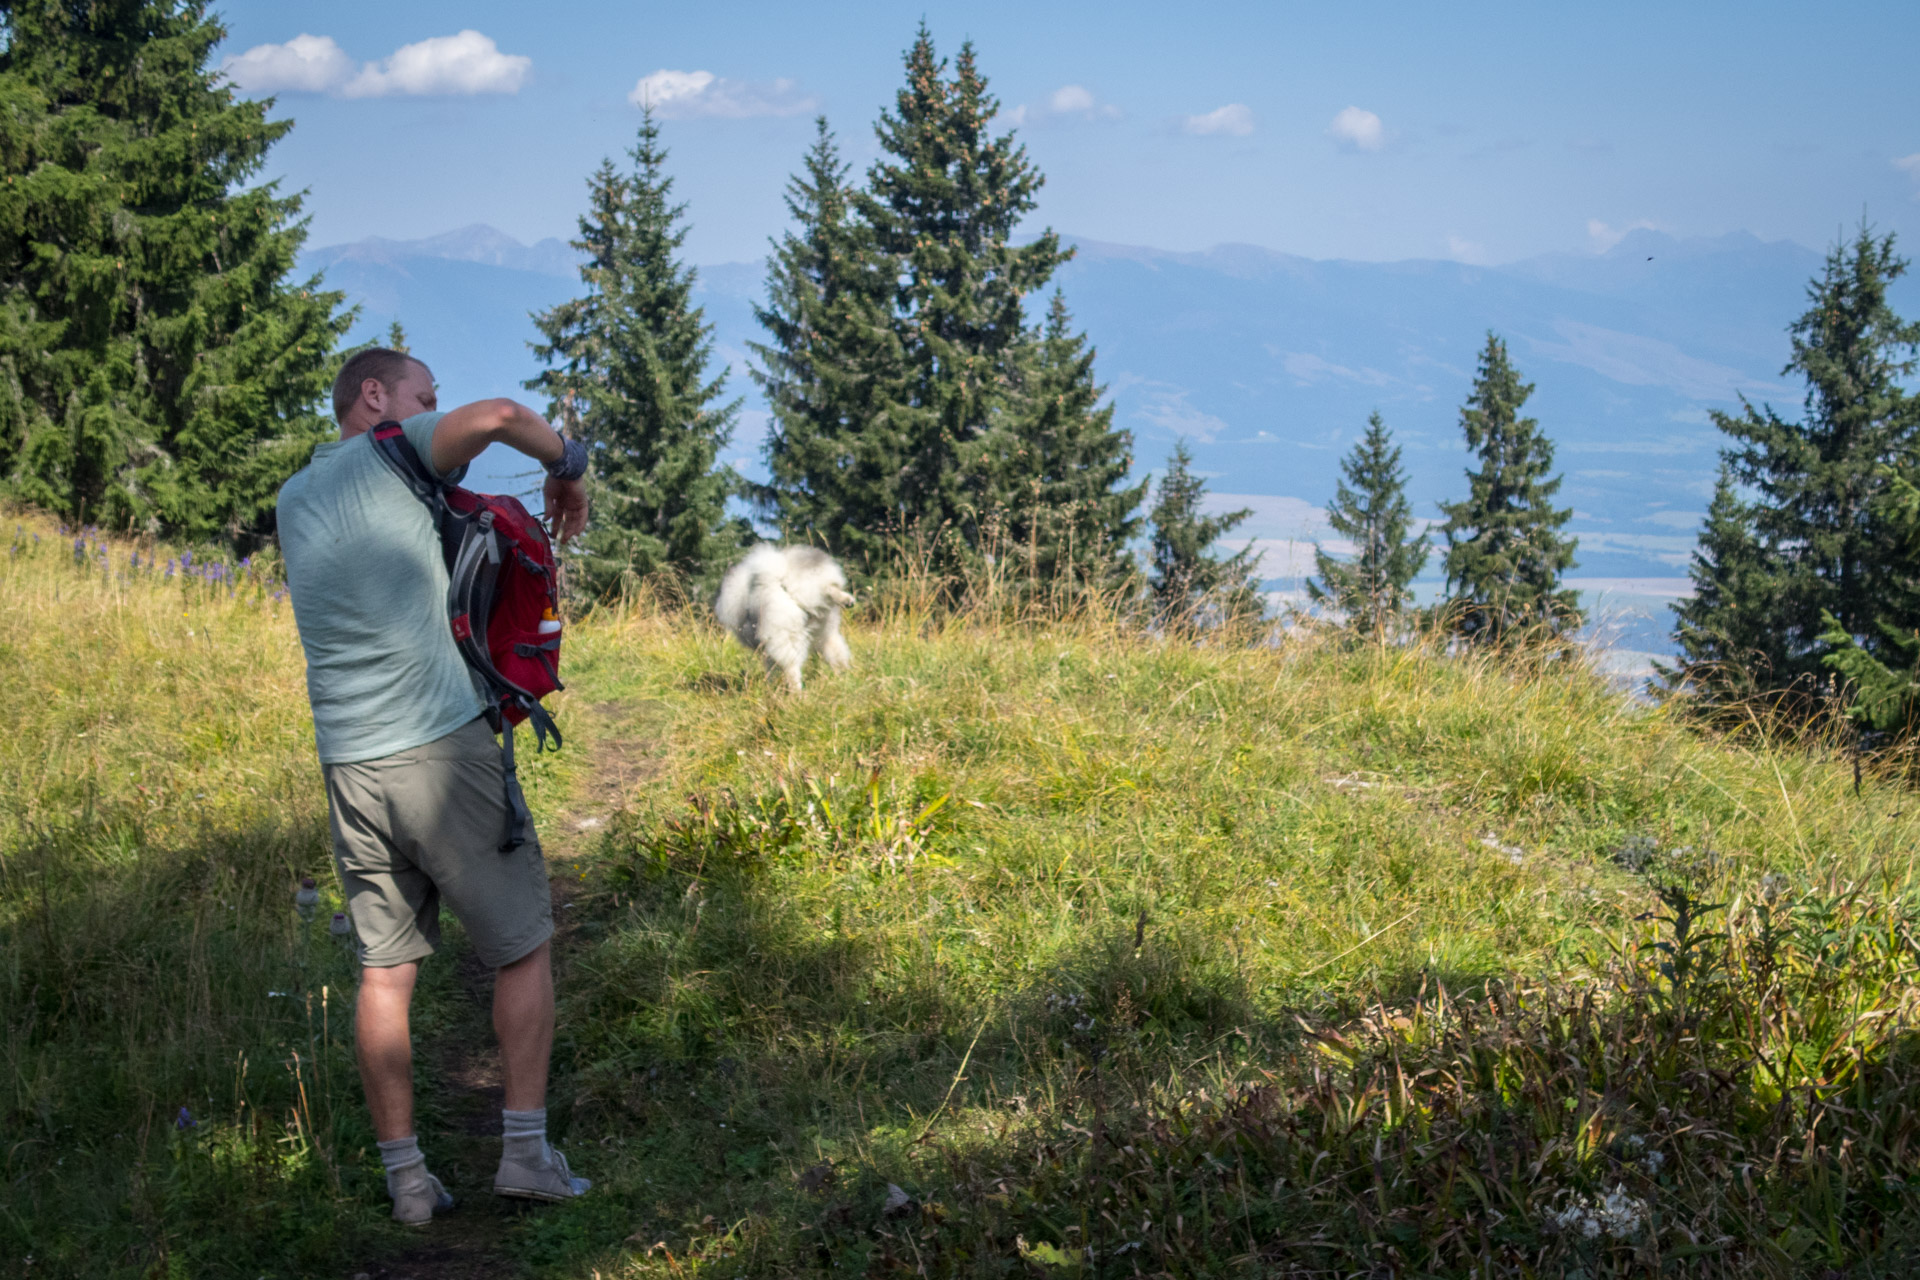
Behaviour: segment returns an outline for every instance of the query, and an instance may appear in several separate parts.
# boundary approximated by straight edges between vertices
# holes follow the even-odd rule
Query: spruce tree
[[[930,549],[943,570],[994,548],[1011,553],[1018,542],[1030,571],[1049,580],[1110,581],[1130,563],[1119,547],[1137,532],[1140,489],[1123,489],[1131,442],[1099,407],[1091,354],[1064,311],[1038,328],[1028,325],[1023,303],[1069,255],[1050,231],[1022,247],[1010,241],[1043,180],[1011,135],[991,132],[997,109],[969,45],[947,70],[923,24],[906,56],[907,84],[875,127],[885,155],[856,190],[824,120],[786,199],[795,227],[777,243],[768,268],[768,302],[757,314],[771,341],[754,348],[774,421],[766,449],[771,481],[754,493],[760,507],[786,530],[878,568],[904,534]]]
[[[900,462],[893,474],[875,477],[880,489],[862,509],[898,513],[953,554],[975,549],[1009,496],[995,485],[993,428],[1008,406],[1030,340],[1023,304],[1070,255],[1050,230],[1019,246],[1012,239],[1021,218],[1033,209],[1043,178],[1011,134],[991,131],[998,110],[970,43],[962,47],[949,78],[924,24],[905,59],[907,82],[875,127],[884,156],[872,166],[853,203],[898,282],[892,308],[904,377],[886,412],[862,428],[890,437],[874,453]]]
[[[121,0],[85,5],[22,0],[0,9],[0,359],[0,481],[12,494],[80,521],[188,538],[226,538],[246,549],[270,532],[276,489],[333,430],[325,405],[337,342],[351,321],[340,294],[288,278],[305,235],[300,198],[271,183],[249,186],[291,121],[267,119],[272,101],[239,99],[208,59],[226,32],[198,0]]]
[[[891,427],[890,405],[899,398],[902,367],[891,315],[897,276],[874,250],[871,230],[851,212],[847,167],[824,117],[799,172],[788,183],[786,204],[795,225],[775,245],[768,264],[767,303],[754,311],[771,340],[751,346],[759,365],[752,371],[769,404],[772,421],[764,449],[771,479],[752,493],[757,505],[789,538],[817,543],[848,559],[871,564],[885,558],[887,531],[902,522],[893,485],[902,468],[901,434]]]
[[[1200,512],[1206,489],[1204,480],[1191,472],[1192,456],[1183,438],[1169,457],[1164,475],[1155,483],[1151,514],[1150,585],[1156,617],[1164,625],[1186,627],[1221,621],[1240,621],[1258,618],[1263,608],[1253,575],[1259,563],[1250,546],[1224,559],[1212,553],[1212,545],[1253,515],[1249,508],[1209,517]]]
[[[593,517],[574,564],[579,587],[592,598],[603,598],[628,578],[667,580],[683,590],[713,577],[748,534],[743,522],[727,517],[726,502],[740,488],[736,473],[716,460],[733,432],[739,401],[720,402],[726,370],[708,378],[713,329],[690,298],[697,275],[678,258],[685,237],[684,206],[673,204],[658,124],[649,108],[643,116],[629,174],[605,160],[589,181],[589,209],[579,220],[584,295],[534,317],[544,342],[529,344],[548,368],[525,385],[549,396],[549,412],[580,437],[590,452],[589,489]]]
[[[1412,521],[1400,451],[1377,410],[1369,416],[1367,432],[1341,464],[1344,477],[1329,508],[1329,525],[1355,545],[1353,559],[1343,563],[1316,546],[1317,582],[1308,582],[1310,597],[1338,609],[1362,636],[1385,633],[1410,600],[1410,585],[1427,561],[1431,549],[1423,536],[1410,537]]]
[[[1678,622],[1673,636],[1680,653],[1677,664],[1655,664],[1660,677],[1671,689],[1689,681],[1706,681],[1721,692],[1752,692],[1751,676],[1756,671],[1773,669],[1781,657],[1780,634],[1773,627],[1775,585],[1755,529],[1755,510],[1740,498],[1729,467],[1723,460],[1700,537],[1689,563],[1694,595],[1673,606]]]
[[[1900,385],[1914,372],[1920,325],[1901,320],[1887,300],[1888,287],[1909,265],[1896,254],[1892,234],[1876,238],[1864,224],[1851,242],[1830,249],[1821,276],[1808,285],[1808,308],[1791,327],[1791,357],[1783,372],[1800,374],[1807,387],[1802,421],[1786,422],[1768,405],[1713,417],[1732,442],[1722,453],[1729,482],[1746,496],[1751,584],[1744,595],[1724,595],[1696,556],[1697,599],[1682,608],[1678,633],[1685,659],[1676,675],[1706,698],[1806,685],[1824,678],[1832,631],[1874,646],[1885,622],[1900,629],[1920,622],[1920,587],[1899,549],[1900,527],[1887,517],[1888,464],[1903,461],[1920,440],[1920,401]],[[1721,537],[1710,523],[1706,538]]]
[[[1823,615],[1828,629],[1821,639],[1827,650],[1822,663],[1846,681],[1851,702],[1847,713],[1861,726],[1872,731],[1911,734],[1920,723],[1920,617],[1897,609],[1883,610],[1872,632],[1862,637],[1848,632],[1830,612]],[[1911,458],[1903,468],[1886,470],[1887,490],[1876,500],[1874,514],[1889,539],[1895,560],[1889,567],[1909,583],[1920,580],[1920,486],[1914,482],[1920,468]]]
[[[1561,485],[1560,477],[1547,478],[1553,462],[1553,447],[1534,420],[1518,413],[1535,388],[1520,381],[1502,340],[1489,332],[1473,388],[1460,414],[1463,431],[1480,469],[1468,471],[1469,495],[1459,502],[1440,504],[1448,519],[1442,527],[1448,543],[1444,558],[1451,617],[1464,638],[1495,643],[1518,632],[1539,629],[1555,635],[1577,628],[1583,620],[1576,592],[1561,586],[1560,575],[1574,565],[1575,539],[1558,533],[1571,517],[1571,509],[1554,509],[1551,500]]]
[[[1062,293],[1054,291],[1041,332],[1026,350],[1016,395],[995,434],[982,469],[991,469],[985,486],[1005,497],[1005,549],[1052,598],[1064,601],[1086,588],[1112,587],[1131,574],[1134,564],[1126,545],[1141,529],[1139,509],[1147,484],[1123,485],[1131,465],[1132,433],[1113,427],[1114,406],[1099,404],[1105,390],[1094,381],[1094,353],[1083,333],[1076,333]]]

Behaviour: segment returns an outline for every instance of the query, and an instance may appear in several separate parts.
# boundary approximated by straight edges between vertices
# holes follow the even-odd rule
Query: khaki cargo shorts
[[[366,966],[391,967],[433,954],[440,942],[439,909],[443,897],[464,927],[481,961],[498,969],[535,951],[553,932],[547,871],[537,840],[501,853],[507,822],[502,753],[484,720],[478,719],[433,742],[375,760],[324,766],[336,865]]]

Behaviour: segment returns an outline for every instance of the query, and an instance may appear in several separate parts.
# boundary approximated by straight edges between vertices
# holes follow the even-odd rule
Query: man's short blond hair
[[[413,365],[426,369],[424,363],[406,353],[387,348],[375,347],[358,352],[346,361],[334,383],[332,393],[335,421],[343,423],[346,415],[359,400],[364,382],[369,379],[377,381],[390,393]]]

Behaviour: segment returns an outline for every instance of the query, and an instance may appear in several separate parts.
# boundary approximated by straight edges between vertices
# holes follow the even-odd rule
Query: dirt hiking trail
[[[515,1227],[526,1217],[552,1211],[548,1207],[494,1196],[490,1187],[500,1148],[500,1111],[503,1089],[491,1018],[494,974],[467,949],[455,961],[458,992],[452,1001],[415,1020],[415,1069],[422,1143],[434,1172],[455,1196],[455,1207],[418,1231],[396,1252],[381,1253],[347,1269],[346,1280],[514,1280],[528,1272],[511,1254]],[[568,804],[540,826],[541,842],[549,867],[555,933],[553,947],[556,988],[564,1000],[568,962],[578,942],[572,907],[580,877],[572,866],[640,783],[657,773],[669,712],[659,703],[633,707],[609,701],[577,709],[569,743],[578,741],[587,754],[588,766],[576,781]],[[594,1177],[590,1150],[582,1148],[572,1161],[584,1176]]]

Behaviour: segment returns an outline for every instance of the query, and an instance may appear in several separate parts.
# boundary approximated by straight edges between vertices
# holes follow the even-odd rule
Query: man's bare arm
[[[565,448],[560,437],[538,413],[510,399],[500,398],[474,402],[445,413],[434,432],[432,443],[432,463],[441,474],[475,459],[489,444],[502,443],[544,464],[559,460]]]
[[[473,460],[490,444],[502,443],[544,464],[558,461],[564,454],[565,442],[541,416],[512,400],[501,398],[467,404],[445,414],[435,428],[432,441],[432,464],[442,474]],[[588,512],[586,493],[581,479],[561,480],[549,477],[544,485],[545,515],[561,545],[584,530]]]

